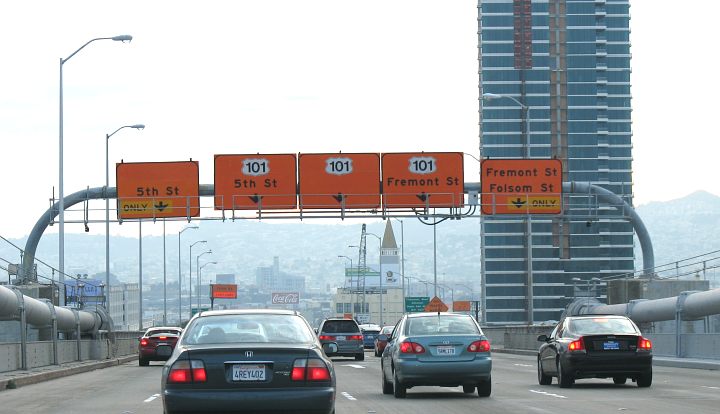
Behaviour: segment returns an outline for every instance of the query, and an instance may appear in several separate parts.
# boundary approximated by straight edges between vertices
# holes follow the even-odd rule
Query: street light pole
[[[217,262],[215,261],[210,262],[206,263],[199,267],[198,271],[198,275],[197,277],[200,282],[199,281],[199,285],[201,284],[201,280],[202,276],[201,275],[202,269],[206,266],[210,264],[217,264]],[[200,309],[200,294],[198,293],[198,309]],[[198,292],[200,291],[199,287],[198,289]]]
[[[140,219],[138,220],[139,228],[139,330],[143,330],[143,303],[142,286],[143,288],[142,267],[142,220]]]
[[[204,240],[200,240],[195,242],[190,245],[189,250],[189,284],[188,282],[189,290],[189,319],[192,318],[192,249],[195,244],[201,243],[205,243],[208,241]]]
[[[351,303],[352,309],[351,307],[351,312],[354,311],[354,307],[355,305],[353,300],[352,289],[352,277],[353,261],[350,257],[342,255],[339,255],[336,257],[341,258],[345,258],[349,260],[350,260],[350,293],[349,295]]]
[[[382,259],[382,241],[381,237],[373,233],[366,233],[369,235],[373,236],[377,238],[379,243],[379,248],[378,252],[379,256],[378,259],[379,267],[378,272],[379,270],[379,285],[380,295],[379,299],[380,313],[380,326],[384,326],[384,322],[383,299],[383,286]]]
[[[196,289],[197,307],[198,313],[200,310],[200,289],[201,285],[200,281],[199,264],[199,258],[205,254],[212,254],[212,250],[208,250],[196,256]]]
[[[181,287],[182,283],[181,264],[181,236],[184,231],[190,229],[198,229],[198,226],[190,226],[181,230],[178,234],[178,312],[178,326],[182,326],[182,294]]]
[[[109,199],[108,195],[109,185],[109,139],[117,132],[125,128],[132,128],[140,130],[144,129],[146,125],[140,124],[136,124],[134,125],[128,125],[122,126],[111,133],[106,135],[105,150],[106,172],[105,195],[105,226],[106,238],[105,242],[106,258],[106,273],[105,282],[107,289],[106,307],[109,309],[110,303],[109,295],[110,291],[110,269],[109,226]]]
[[[59,280],[60,284],[64,283],[65,270],[64,267],[64,179],[63,175],[64,169],[63,143],[64,125],[63,90],[63,65],[81,50],[91,43],[98,40],[109,40],[125,42],[130,42],[133,36],[127,35],[118,35],[120,36],[97,38],[92,39],[76,50],[65,59],[60,58],[59,63],[59,188],[58,212],[59,220]],[[65,305],[65,298],[61,294],[59,300],[61,306]]]
[[[404,224],[403,220],[395,218],[396,221],[400,222],[401,226],[401,274],[404,276],[405,272],[404,271],[404,265],[405,261],[404,256]],[[405,292],[405,277],[401,278],[402,288],[402,297],[403,309],[405,305],[406,290]]]

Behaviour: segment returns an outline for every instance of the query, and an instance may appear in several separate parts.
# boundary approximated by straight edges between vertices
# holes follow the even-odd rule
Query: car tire
[[[139,366],[147,366],[149,365],[149,361],[148,360],[143,358],[139,358],[138,363],[139,361]]]
[[[558,382],[560,387],[563,388],[569,388],[573,386],[574,380],[572,377],[565,372],[560,361],[558,360],[557,364],[558,378]]]
[[[388,395],[393,394],[393,389],[394,391],[393,385],[394,384],[389,381],[387,381],[385,375],[384,370],[381,365],[382,390],[383,394]]]
[[[627,379],[627,377],[623,376],[614,376],[613,379],[614,384],[618,385],[622,385],[626,383]]]
[[[356,354],[355,359],[357,361],[364,361],[364,356],[365,358],[364,352],[360,354]]]
[[[541,360],[538,358],[537,364],[537,368],[538,382],[541,385],[550,385],[552,382],[552,376],[547,375],[545,374],[541,364]]]
[[[399,380],[396,373],[393,370],[393,394],[395,398],[405,398],[406,396],[406,388]]]
[[[489,397],[491,394],[491,378],[488,378],[488,379],[477,384],[477,392],[479,397]]]
[[[467,394],[473,393],[475,390],[475,386],[473,385],[463,385],[463,392]]]
[[[640,374],[640,375],[637,379],[637,386],[645,388],[646,387],[650,387],[652,383],[652,368],[651,368],[646,371]]]

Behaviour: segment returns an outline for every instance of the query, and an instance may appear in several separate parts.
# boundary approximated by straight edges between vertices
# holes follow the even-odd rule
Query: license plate
[[[265,365],[251,365],[244,364],[240,365],[233,365],[233,381],[266,381],[266,372]]]
[[[438,347],[437,348],[437,354],[440,355],[455,355],[455,348],[451,346],[440,346]]]
[[[342,340],[340,341],[346,340],[346,336],[338,336],[337,335],[336,340]]]
[[[156,355],[161,356],[169,356],[172,354],[172,350],[171,346],[164,344],[160,345],[158,345],[156,349]]]
[[[619,350],[620,348],[619,343],[614,341],[603,342],[603,349],[606,350]]]

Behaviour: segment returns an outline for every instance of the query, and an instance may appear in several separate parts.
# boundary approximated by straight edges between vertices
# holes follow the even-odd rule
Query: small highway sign
[[[454,301],[453,304],[453,311],[458,312],[469,312],[471,309],[471,302],[469,301]]]
[[[464,199],[463,186],[464,182],[463,163],[463,154],[459,152],[431,153],[386,153],[382,155],[382,181],[383,203],[386,208],[437,207],[462,207]]]
[[[227,155],[215,155],[215,176],[214,180],[215,196],[215,210],[295,209],[297,205],[297,163],[295,154],[269,154]]]
[[[237,299],[237,284],[211,284],[211,299]]]
[[[304,209],[347,208],[356,208],[372,209],[380,207],[380,155],[376,153],[345,153],[329,154],[300,154],[298,159],[300,208]]]
[[[159,218],[170,217],[195,217],[200,214],[199,201],[199,166],[197,161],[181,161],[179,162],[158,162],[120,163],[116,164],[117,191],[117,213],[119,218],[124,219]]]
[[[429,297],[405,297],[405,312],[423,312],[429,301]]]
[[[562,161],[554,159],[487,159],[482,162],[481,171],[482,214],[560,214],[562,210]]]
[[[447,312],[449,308],[448,307],[447,305],[443,303],[441,299],[435,295],[425,307],[424,311],[427,312]]]

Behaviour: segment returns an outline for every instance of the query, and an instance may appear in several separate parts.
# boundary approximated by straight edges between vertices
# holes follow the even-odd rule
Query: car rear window
[[[431,316],[410,318],[408,322],[407,335],[446,335],[450,334],[465,335],[476,335],[481,334],[474,322],[469,316],[457,315],[436,315]]]
[[[181,333],[177,330],[171,330],[167,329],[169,330],[151,330],[147,331],[145,335],[146,337],[162,335],[178,335]]]
[[[600,317],[596,318],[571,319],[568,329],[574,333],[583,335],[600,334],[636,334],[638,333],[634,325],[630,320],[622,318],[604,318]]]
[[[183,340],[184,344],[252,343],[262,342],[273,343],[310,343],[314,341],[314,334],[299,316],[291,315],[242,314],[244,315],[216,315],[197,318],[186,330]]]
[[[341,321],[326,321],[323,326],[322,333],[353,333],[360,332],[359,326],[353,321],[349,320],[343,320]]]

